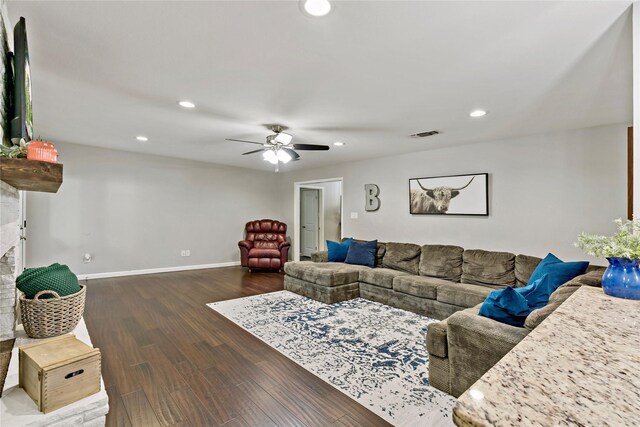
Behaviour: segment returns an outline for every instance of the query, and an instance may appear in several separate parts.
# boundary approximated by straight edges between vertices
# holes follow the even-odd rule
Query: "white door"
[[[318,251],[319,207],[319,190],[313,189],[301,189],[301,230],[300,234],[301,238],[301,250],[302,256],[310,257],[312,252]]]

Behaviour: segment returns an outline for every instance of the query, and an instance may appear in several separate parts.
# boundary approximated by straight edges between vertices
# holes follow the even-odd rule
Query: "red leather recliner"
[[[241,255],[241,266],[247,267],[251,270],[280,270],[288,260],[288,255],[290,244],[286,239],[286,235],[287,225],[279,221],[267,219],[248,222],[245,227],[245,239],[238,243]]]

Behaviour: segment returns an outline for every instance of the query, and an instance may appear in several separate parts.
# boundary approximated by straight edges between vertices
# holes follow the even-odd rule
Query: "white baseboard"
[[[86,280],[118,277],[138,275],[151,274],[170,272],[215,268],[227,267],[240,265],[239,261],[230,262],[207,264],[171,267],[167,267],[148,269],[135,270],[86,274],[81,274],[77,276],[79,280]]]

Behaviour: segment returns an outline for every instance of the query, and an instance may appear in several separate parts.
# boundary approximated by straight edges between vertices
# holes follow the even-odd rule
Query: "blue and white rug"
[[[428,376],[428,355],[425,345],[427,325],[437,320],[364,299],[357,299],[330,305],[324,304],[287,291],[271,293],[208,304],[210,308],[220,313],[303,367],[391,423],[397,426],[452,426],[451,413],[455,399],[429,385]]]

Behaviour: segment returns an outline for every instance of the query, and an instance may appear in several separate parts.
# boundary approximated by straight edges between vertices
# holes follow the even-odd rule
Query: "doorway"
[[[318,245],[320,238],[320,222],[321,188],[307,188],[303,187],[300,191],[300,243],[301,259],[310,259],[312,253],[318,251]]]
[[[294,183],[294,219],[293,260],[304,260],[309,258],[313,252],[326,250],[325,239],[339,241],[342,236],[342,178],[327,179],[299,182]]]

